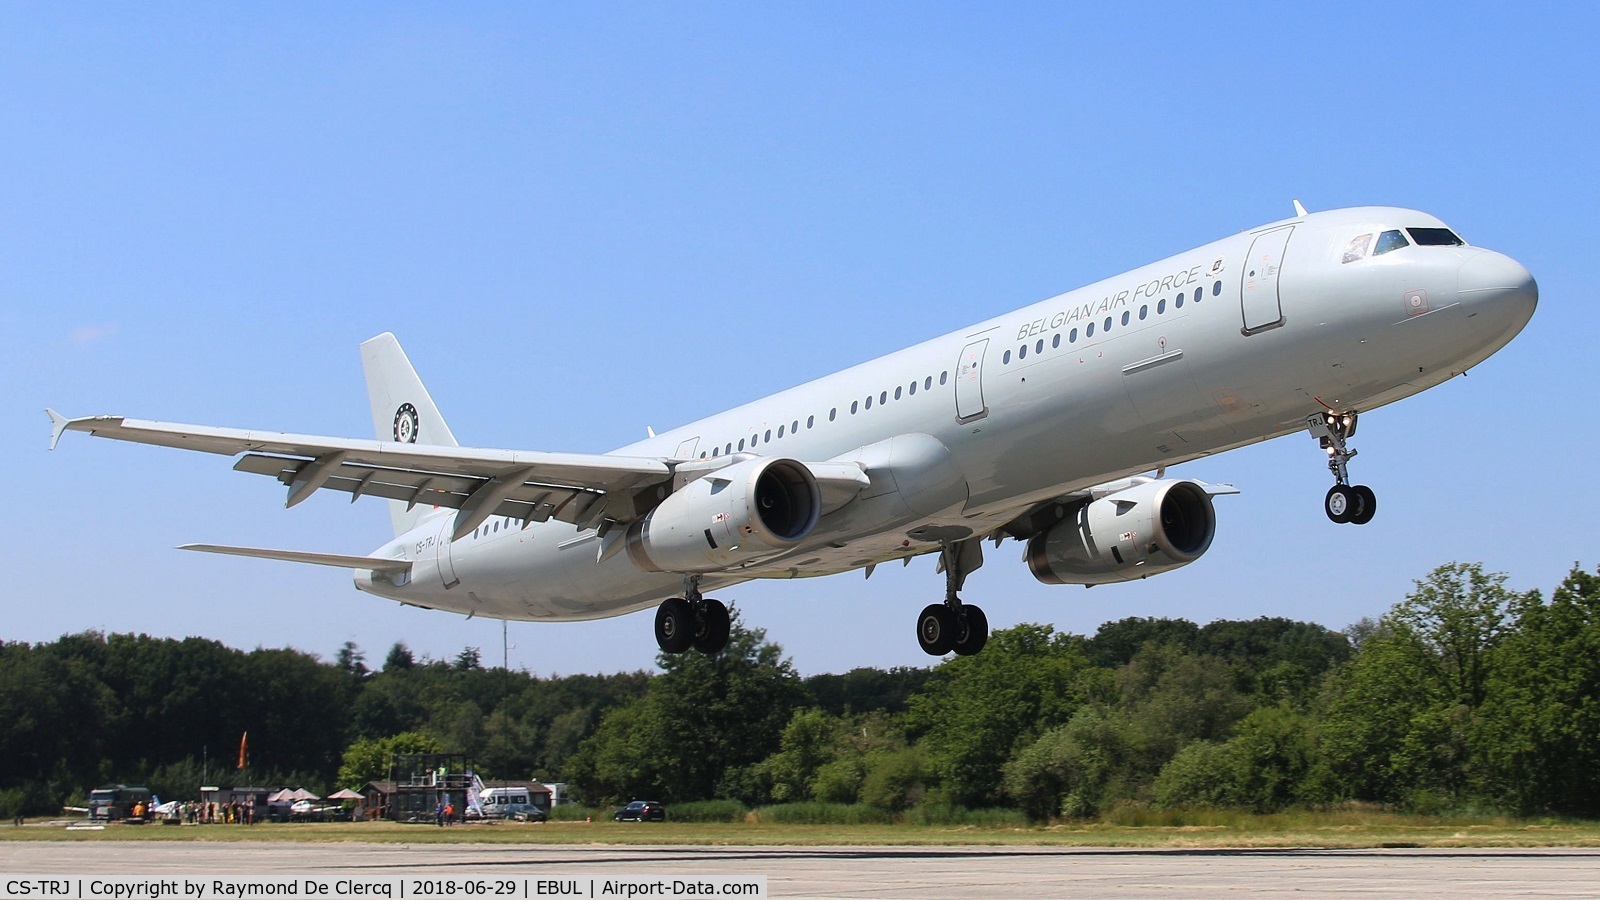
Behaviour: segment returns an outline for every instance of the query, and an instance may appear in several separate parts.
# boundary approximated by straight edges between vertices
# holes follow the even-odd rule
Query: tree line
[[[471,755],[484,777],[567,781],[589,805],[646,797],[672,803],[722,799],[746,807],[808,803],[865,809],[888,817],[991,808],[1018,810],[1032,820],[1091,818],[1120,807],[1233,808],[1265,812],[1359,801],[1424,813],[1455,811],[1600,817],[1600,577],[1575,568],[1550,596],[1507,589],[1505,576],[1460,563],[1437,568],[1383,616],[1337,631],[1280,617],[1197,625],[1184,619],[1125,618],[1082,637],[1032,623],[994,632],[984,652],[931,666],[800,677],[762,630],[738,622],[723,653],[657,657],[658,672],[550,677],[484,667],[474,647],[449,660],[419,659],[398,643],[376,669],[348,642],[327,662],[297,650],[234,650],[214,641],[87,632],[40,644],[0,643],[0,814],[53,812],[101,782],[144,782],[167,798],[190,797],[202,781],[307,786],[322,792],[383,776],[392,751],[445,750]],[[240,737],[248,731],[246,769],[238,770]]]

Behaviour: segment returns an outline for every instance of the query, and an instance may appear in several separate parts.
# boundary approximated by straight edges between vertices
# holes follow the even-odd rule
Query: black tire
[[[932,656],[942,656],[951,651],[957,638],[957,624],[948,607],[943,604],[934,604],[925,608],[918,617],[917,632],[919,644],[924,652]]]
[[[696,629],[693,640],[693,648],[707,655],[714,655],[721,652],[727,644],[731,630],[731,618],[727,607],[718,600],[707,598],[702,600],[701,615],[696,617]]]
[[[682,598],[671,598],[661,603],[658,608],[655,620],[655,634],[658,645],[662,652],[672,654],[682,653],[690,648],[695,636],[695,618],[692,606],[688,601]]]
[[[1350,522],[1357,525],[1364,525],[1370,522],[1375,515],[1377,507],[1375,494],[1370,487],[1363,485],[1356,485],[1352,489],[1357,501],[1357,511],[1350,517]]]
[[[980,607],[969,605],[963,605],[958,630],[958,636],[953,648],[956,655],[967,656],[974,655],[981,651],[986,644],[989,634],[989,628],[986,616]]]
[[[1325,496],[1324,510],[1329,519],[1337,524],[1344,524],[1349,523],[1357,508],[1358,503],[1353,490],[1350,486],[1340,484],[1331,488]]]

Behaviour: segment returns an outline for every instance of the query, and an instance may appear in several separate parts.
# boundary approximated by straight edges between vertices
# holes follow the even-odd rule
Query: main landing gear
[[[703,597],[699,590],[700,575],[685,578],[685,597],[665,600],[658,608],[655,620],[655,635],[661,652],[672,654],[683,653],[692,647],[708,655],[715,655],[725,648],[730,635],[731,623],[729,611],[721,601]]]
[[[1365,485],[1349,485],[1348,461],[1357,455],[1357,451],[1347,447],[1347,439],[1354,435],[1357,425],[1357,412],[1338,413],[1330,411],[1313,415],[1306,418],[1308,429],[1313,437],[1317,438],[1329,457],[1328,465],[1337,483],[1325,495],[1324,510],[1329,519],[1338,524],[1367,524],[1375,515],[1377,504],[1374,492]]]
[[[967,574],[982,565],[981,539],[970,539],[942,545],[940,565],[946,576],[946,596],[943,603],[929,605],[919,615],[917,622],[918,641],[923,651],[933,656],[941,656],[953,650],[957,655],[968,656],[978,653],[987,642],[989,630],[986,616],[978,606],[963,603],[958,594]]]

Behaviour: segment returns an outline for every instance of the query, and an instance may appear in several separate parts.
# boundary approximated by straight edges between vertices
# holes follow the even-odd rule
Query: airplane
[[[1401,208],[1367,207],[1309,213],[1295,200],[1295,217],[1254,228],[602,454],[461,447],[392,333],[360,345],[376,440],[321,437],[98,416],[69,419],[50,409],[53,450],[65,431],[239,457],[233,468],[279,479],[291,508],[321,489],[388,499],[396,537],[366,556],[192,544],[183,549],[348,568],[361,591],[415,606],[510,620],[589,620],[655,608],[655,638],[663,653],[721,652],[730,634],[728,607],[707,594],[747,581],[829,575],[937,553],[945,597],[918,613],[915,633],[922,649],[932,656],[977,654],[988,639],[987,615],[959,597],[968,575],[983,564],[983,542],[1019,541],[1032,574],[1043,583],[1095,586],[1144,578],[1189,565],[1208,551],[1218,526],[1212,498],[1237,489],[1165,474],[1178,464],[1300,431],[1316,438],[1333,479],[1323,509],[1333,523],[1366,524],[1377,511],[1376,495],[1348,475],[1358,416],[1448,381],[1489,357],[1521,331],[1537,307],[1537,284],[1527,269],[1506,255],[1469,245],[1431,214]]]

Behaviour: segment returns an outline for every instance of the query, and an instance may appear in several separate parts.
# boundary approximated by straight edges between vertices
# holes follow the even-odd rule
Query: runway
[[[407,876],[411,875],[650,876],[766,876],[770,898],[915,898],[921,900],[1028,897],[1138,898],[1240,895],[1340,898],[1594,897],[1600,894],[1600,849],[1157,850],[1026,847],[658,847],[435,844],[93,842],[17,842],[0,844],[0,874],[187,875],[197,877],[232,874]]]

